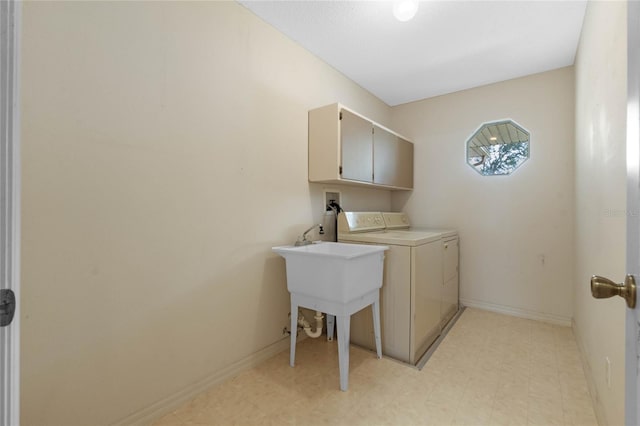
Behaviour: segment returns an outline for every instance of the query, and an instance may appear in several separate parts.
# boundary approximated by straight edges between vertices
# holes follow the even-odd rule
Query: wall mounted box
[[[308,131],[309,145],[309,182],[349,184],[395,190],[413,190],[413,143],[395,132],[376,123],[338,103],[310,110]]]

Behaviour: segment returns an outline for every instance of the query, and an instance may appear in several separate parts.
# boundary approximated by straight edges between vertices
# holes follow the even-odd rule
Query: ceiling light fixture
[[[402,22],[410,21],[416,14],[418,9],[418,0],[395,0],[393,8],[393,13],[396,19]]]

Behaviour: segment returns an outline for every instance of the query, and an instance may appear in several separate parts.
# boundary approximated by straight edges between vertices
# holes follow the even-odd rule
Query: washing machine
[[[413,365],[417,364],[458,309],[458,232],[450,229],[416,229],[411,227],[408,216],[403,213],[377,212],[342,212],[338,217],[338,241],[365,244],[377,244],[390,246],[385,254],[384,277],[380,301],[381,315],[382,349],[384,355]],[[375,345],[370,307],[351,316],[351,343],[374,350]]]

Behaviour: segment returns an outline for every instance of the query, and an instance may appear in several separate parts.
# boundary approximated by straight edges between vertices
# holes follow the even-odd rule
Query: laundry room
[[[377,424],[497,424],[522,421],[528,424],[624,424],[625,414],[625,304],[619,297],[595,301],[588,285],[593,274],[624,280],[628,209],[626,202],[627,2],[467,2],[421,1],[412,21],[399,22],[392,16],[393,2],[56,1],[20,2],[19,31],[20,244],[19,355],[19,425],[194,424]],[[391,331],[385,285],[381,286],[382,360],[377,357],[369,299],[366,319],[352,317],[352,339],[348,389],[339,366],[340,315],[334,341],[327,338],[334,312],[322,311],[320,338],[310,337],[298,323],[300,313],[313,333],[315,307],[292,311],[287,259],[272,250],[301,240],[335,242],[340,242],[415,247],[437,241],[438,250],[455,249],[455,264],[433,266],[455,272],[455,292],[448,310],[428,320],[438,331],[420,330],[409,313],[432,315],[407,299],[405,331]],[[380,52],[387,38],[401,46],[393,34],[432,24],[440,38],[450,38],[450,49],[425,69],[415,60],[406,75],[384,76],[387,65],[351,75],[330,61],[337,47],[325,51],[306,45],[323,19],[356,36],[355,28],[380,33]],[[406,143],[389,181],[382,175],[391,154],[365,159],[381,172],[369,181],[343,175],[338,135],[342,110]],[[489,23],[476,38],[487,41],[471,45],[472,35],[455,32],[485,12],[503,19],[522,13],[521,25],[540,16],[567,24],[562,32],[540,27],[527,38],[500,32],[500,22]],[[499,138],[511,132],[527,150],[515,167],[494,176],[477,168],[496,141],[478,142],[485,133]],[[345,213],[370,213],[382,232],[441,230],[414,243],[348,237],[362,231]],[[330,108],[331,126],[321,125],[322,144],[314,146],[313,111]],[[327,3],[329,10],[298,23],[308,28],[309,38],[293,36],[295,18]],[[412,73],[421,73],[422,86],[403,90]],[[397,355],[384,344],[406,332]],[[290,367],[291,333],[297,333],[295,366]],[[544,56],[545,48],[562,40],[564,51]],[[554,372],[538,381],[534,374],[543,363]],[[402,46],[404,56],[430,54]],[[331,208],[327,194],[338,196],[339,209]],[[514,66],[536,58],[526,71]],[[454,359],[466,365],[455,373]]]

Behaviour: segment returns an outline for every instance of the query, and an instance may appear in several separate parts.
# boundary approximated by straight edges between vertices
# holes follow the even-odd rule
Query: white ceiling
[[[572,65],[574,61],[587,1],[528,1],[524,0],[498,1],[450,1],[421,0],[416,17],[408,22],[399,22],[392,15],[393,1],[248,1],[240,0],[242,5],[391,106]]]

